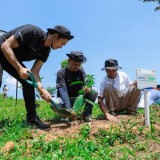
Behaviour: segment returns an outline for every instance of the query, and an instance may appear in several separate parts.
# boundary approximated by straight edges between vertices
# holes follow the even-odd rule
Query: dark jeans
[[[35,103],[35,92],[34,87],[27,83],[22,79],[19,76],[17,72],[13,66],[3,57],[0,56],[0,58],[1,62],[0,62],[3,68],[3,70],[4,70],[16,79],[22,84],[23,90],[23,95],[25,103],[25,105],[27,113],[27,119],[30,119],[36,116]],[[26,66],[22,63],[20,64],[24,67]],[[2,54],[1,51],[0,54]]]
[[[94,89],[91,91],[94,93],[89,93],[84,95],[84,99],[87,99],[93,102],[95,102],[96,99],[98,95],[97,91]],[[87,102],[86,103],[85,108],[83,113],[81,114],[86,117],[87,116],[88,116],[92,115],[92,111],[93,105]],[[70,102],[72,107],[73,107],[74,103],[76,99],[77,98],[70,98]]]

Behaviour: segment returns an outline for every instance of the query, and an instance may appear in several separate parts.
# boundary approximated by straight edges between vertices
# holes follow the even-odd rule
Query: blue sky
[[[62,60],[67,59],[66,53],[77,50],[78,51],[82,51],[88,60],[83,66],[87,74],[95,75],[96,82],[95,86],[98,90],[100,80],[105,76],[105,72],[100,70],[104,65],[104,61],[109,58],[114,58],[119,61],[119,65],[123,67],[122,71],[124,71],[129,75],[132,80],[136,80],[136,69],[139,68],[156,70],[158,84],[160,81],[160,60],[159,56],[160,50],[160,12],[155,12],[156,3],[144,3],[138,0],[121,0],[117,1],[109,0],[67,0],[60,0],[56,1],[52,0],[41,1],[37,0],[19,0],[13,1],[9,0],[1,1],[0,20],[1,20],[0,29],[8,31],[18,26],[25,24],[33,24],[38,26],[45,31],[49,28],[59,24],[63,25],[70,29],[75,38],[69,42],[66,46],[61,49],[57,50],[51,52],[48,60],[44,65],[40,73],[43,80],[44,87],[51,86],[51,87],[55,86],[56,73],[60,68],[60,64]],[[12,80],[5,72],[3,80],[3,84],[8,84],[9,88],[9,95],[15,97],[15,89],[14,84],[11,84]],[[33,61],[25,63],[28,68],[31,68]],[[21,96],[20,90],[19,97]]]

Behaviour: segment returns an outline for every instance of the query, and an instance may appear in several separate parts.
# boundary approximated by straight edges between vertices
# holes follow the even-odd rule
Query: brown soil
[[[8,152],[14,149],[14,142],[12,141],[8,141],[10,142],[7,142],[3,148],[2,147],[1,152]]]
[[[41,135],[45,135],[45,140],[48,141],[55,139],[58,137],[74,137],[79,133],[81,126],[87,123],[90,125],[91,129],[90,135],[93,135],[101,129],[108,130],[109,130],[111,124],[112,126],[117,125],[122,121],[126,121],[130,119],[132,117],[132,119],[136,118],[136,117],[123,115],[119,115],[118,117],[117,115],[118,122],[110,122],[107,120],[101,119],[103,120],[93,120],[90,122],[86,122],[78,120],[70,122],[66,122],[68,123],[54,121],[50,122],[51,128],[48,130],[41,130],[37,129],[32,132],[34,138]]]
[[[96,138],[95,135],[100,129],[107,130],[105,131],[109,130],[111,125],[113,126],[117,126],[121,127],[121,131],[123,131],[127,128],[130,127],[130,121],[135,123],[138,122],[140,122],[132,128],[132,132],[136,134],[137,135],[141,134],[142,139],[142,143],[145,143],[143,139],[145,135],[144,133],[150,131],[150,129],[151,128],[147,127],[140,133],[138,129],[138,128],[143,126],[145,125],[144,116],[145,115],[141,114],[137,116],[133,116],[121,115],[117,116],[118,122],[111,122],[107,120],[103,119],[94,120],[90,122],[85,122],[78,120],[66,123],[55,120],[50,121],[51,128],[47,130],[33,129],[32,130],[32,134],[30,138],[38,139],[41,135],[42,136],[44,137],[46,142],[48,142],[58,138],[58,137],[62,137],[69,138],[67,137],[75,138],[79,133],[81,129],[81,128],[84,124],[88,124],[89,125],[91,129],[90,134],[90,138]],[[157,143],[153,141],[146,141],[147,144],[148,142],[150,152],[159,152],[160,145]],[[11,140],[9,143],[8,141],[0,151],[6,153],[14,149],[14,144]],[[154,129],[160,132],[160,124],[156,123],[158,124],[154,124]],[[28,147],[32,145],[28,143],[29,141],[27,143]]]

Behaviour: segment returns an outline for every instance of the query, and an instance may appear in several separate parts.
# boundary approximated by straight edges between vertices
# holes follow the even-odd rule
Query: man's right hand
[[[110,121],[117,122],[118,120],[115,116],[108,114],[110,113],[105,113],[105,118],[109,120]]]
[[[21,67],[21,68],[18,72],[18,73],[20,77],[20,78],[25,79],[27,79],[29,76],[27,71],[29,71],[29,69],[27,68]]]

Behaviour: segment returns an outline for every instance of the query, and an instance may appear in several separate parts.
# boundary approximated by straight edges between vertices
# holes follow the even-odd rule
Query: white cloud
[[[16,87],[16,79],[10,76],[9,76],[4,79],[6,84],[10,85],[12,87]]]
[[[8,94],[8,96],[12,96],[15,97],[16,93],[16,84],[17,80],[10,75],[6,72],[4,70],[3,75],[3,77],[1,91],[5,83],[7,85],[9,89]],[[22,96],[22,91],[19,87],[18,89],[18,98],[21,98]],[[22,85],[18,82],[18,86],[20,86]]]
[[[16,86],[16,83],[17,81],[14,77],[10,76],[7,72],[4,72],[3,75],[3,79],[4,83],[8,85],[13,88],[17,87]],[[18,86],[20,86],[21,85],[18,81]]]

